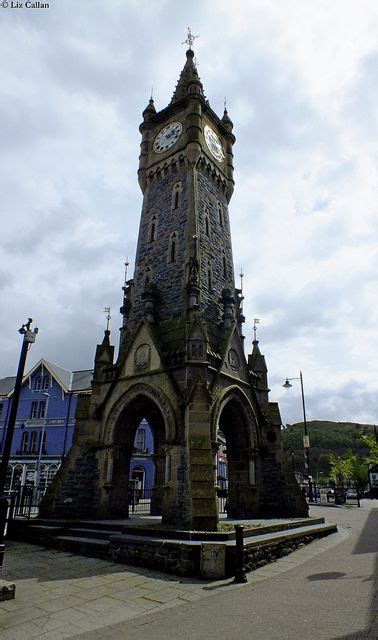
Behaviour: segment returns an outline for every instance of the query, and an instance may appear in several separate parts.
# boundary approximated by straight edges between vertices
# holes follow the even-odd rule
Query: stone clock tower
[[[215,529],[217,524],[216,456],[220,431],[226,441],[229,477],[228,516],[245,518],[264,515],[307,515],[306,503],[283,457],[280,436],[281,420],[277,404],[268,401],[267,370],[256,339],[250,356],[244,354],[242,292],[235,288],[228,205],[233,192],[233,125],[226,110],[220,120],[206,100],[193,58],[194,52],[190,49],[169,106],[157,113],[152,98],[143,113],[138,179],[143,195],[134,277],[125,283],[119,353],[115,361],[107,330],[102,344],[97,347],[91,397],[83,398],[78,407],[76,432],[73,446],[42,508],[42,514],[75,516],[124,517],[128,515],[128,479],[135,432],[142,419],[147,419],[154,434],[155,484],[150,512],[161,515],[164,523],[202,530]]]

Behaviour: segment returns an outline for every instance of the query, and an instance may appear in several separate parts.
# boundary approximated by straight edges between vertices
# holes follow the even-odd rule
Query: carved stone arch
[[[181,204],[182,192],[183,188],[182,181],[176,181],[173,186],[172,188],[171,201],[171,210],[175,210],[179,208]]]
[[[157,238],[158,216],[155,210],[153,210],[150,217],[148,228],[148,236],[147,240],[149,244],[153,243]]]
[[[103,433],[102,452],[98,454],[102,461],[99,466],[102,470],[102,477],[107,480],[104,489],[103,502],[105,506],[105,512],[112,517],[128,517],[131,461],[134,449],[135,437],[138,428],[143,419],[147,420],[152,431],[153,443],[154,485],[151,500],[151,514],[157,515],[162,513],[164,500],[164,480],[167,452],[167,448],[175,442],[176,430],[176,419],[171,405],[165,394],[160,388],[139,382],[135,384],[124,393],[114,404],[106,420]]]
[[[141,383],[137,383],[125,392],[113,406],[108,416],[104,427],[103,436],[103,443],[107,446],[111,446],[114,440],[114,433],[119,421],[120,417],[129,406],[139,397],[146,397],[155,403],[163,417],[165,426],[165,438],[167,442],[174,442],[177,436],[177,424],[175,415],[172,406],[165,393],[161,390],[146,384]]]
[[[168,263],[172,263],[177,262],[178,258],[178,235],[177,231],[173,231],[175,232],[172,232],[169,239],[167,259]]]
[[[241,410],[244,414],[247,420],[248,427],[255,427],[253,428],[248,428],[247,432],[249,437],[249,447],[252,449],[257,449],[259,445],[259,441],[258,420],[253,406],[244,392],[238,386],[231,386],[219,398],[212,412],[211,419],[211,437],[214,442],[217,438],[217,432],[219,424],[219,420],[223,410],[229,402],[234,401],[238,404]]]
[[[233,386],[224,393],[218,402],[213,415],[212,428],[213,442],[218,442],[217,426],[221,431],[225,439],[227,455],[228,489],[227,501],[227,510],[228,516],[233,518],[250,517],[257,513],[259,500],[258,494],[261,483],[261,458],[258,451],[258,433],[256,416],[250,401],[240,388]]]

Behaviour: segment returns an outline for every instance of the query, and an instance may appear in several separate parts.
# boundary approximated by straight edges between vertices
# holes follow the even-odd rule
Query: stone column
[[[190,474],[189,478],[190,486],[190,527],[197,530],[217,530],[218,516],[214,478],[214,459],[209,427],[210,421],[209,411],[210,403],[205,383],[197,383],[196,387],[191,396],[191,400],[186,409],[186,422],[188,438],[188,451]]]

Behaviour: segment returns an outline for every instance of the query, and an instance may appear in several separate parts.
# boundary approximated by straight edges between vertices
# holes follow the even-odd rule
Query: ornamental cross
[[[192,47],[194,40],[199,36],[194,36],[191,31],[191,29],[189,26],[186,30],[187,34],[187,38],[186,39],[182,44],[188,44],[190,50]]]

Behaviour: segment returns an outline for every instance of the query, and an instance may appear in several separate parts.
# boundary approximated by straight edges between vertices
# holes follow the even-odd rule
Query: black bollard
[[[244,529],[244,525],[234,525],[235,531],[235,540],[236,544],[235,549],[235,574],[234,583],[247,583],[247,578],[246,573],[244,565],[244,534],[243,536]]]

